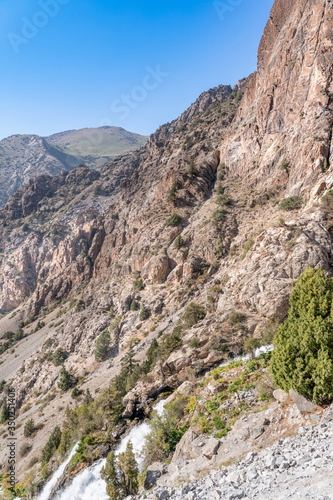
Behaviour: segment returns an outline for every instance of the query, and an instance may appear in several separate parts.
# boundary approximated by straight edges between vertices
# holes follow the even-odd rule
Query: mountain
[[[279,392],[272,402],[273,384],[266,357],[246,365],[235,363],[225,370],[223,364],[257,342],[267,342],[287,316],[292,285],[308,267],[321,268],[331,277],[333,266],[332,188],[333,62],[332,48],[333,2],[276,0],[259,46],[257,72],[232,87],[222,85],[203,93],[179,118],[159,128],[140,149],[121,155],[96,171],[83,166],[56,176],[42,175],[21,186],[0,212],[0,236],[1,258],[0,295],[2,346],[0,373],[2,401],[10,386],[15,387],[18,416],[17,438],[26,445],[17,464],[18,479],[29,486],[32,497],[56,464],[82,436],[79,451],[58,485],[66,485],[75,474],[112,450],[134,421],[150,416],[153,401],[160,395],[183,388],[184,393],[170,409],[164,437],[150,447],[149,463],[167,461],[156,466],[172,487],[199,472],[230,464],[246,456],[249,463],[262,464],[250,454],[296,434],[299,428],[321,422],[322,409],[312,406],[305,415],[297,395]],[[46,445],[56,424],[62,429],[61,446]],[[37,430],[31,439],[23,436],[26,422],[33,417]],[[230,490],[246,479],[242,475],[230,479]],[[7,451],[5,443],[0,445],[0,460],[4,465]],[[269,471],[275,470],[278,456],[270,456]],[[232,496],[228,498],[243,498],[243,490]]]
[[[121,128],[115,127],[102,127],[102,128],[75,130],[53,135],[49,137],[43,138],[36,135],[15,135],[0,141],[0,206],[4,206],[9,197],[16,192],[19,187],[27,183],[30,179],[42,174],[57,175],[63,170],[70,171],[81,164],[85,164],[92,168],[99,168],[116,156],[140,147],[146,142],[146,137],[131,133]]]
[[[102,166],[113,158],[132,150],[137,149],[144,145],[148,137],[133,133],[119,127],[104,126],[99,128],[89,128],[64,132],[52,135],[46,138],[47,142],[64,153],[80,158],[81,162],[92,168],[98,168]]]

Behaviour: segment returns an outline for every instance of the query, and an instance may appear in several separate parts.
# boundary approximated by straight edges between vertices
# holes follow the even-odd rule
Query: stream
[[[55,500],[108,500],[109,498],[106,492],[106,484],[99,474],[106,462],[106,458],[98,461],[75,476],[71,484],[65,489],[59,491],[54,497]],[[118,455],[125,451],[128,441],[131,440],[136,458],[140,469],[142,469],[143,461],[141,454],[146,436],[150,431],[149,423],[145,422],[133,427],[130,431],[121,441],[115,452]],[[66,460],[57,470],[49,481],[45,485],[37,500],[48,500],[51,492],[67,466],[74,454],[79,443],[77,443]],[[227,360],[219,366],[226,366],[231,363],[238,360],[247,360],[251,358],[250,354]],[[255,350],[255,357],[272,350],[275,347],[271,345],[262,347]],[[165,400],[160,400],[153,408],[159,415],[163,415]]]

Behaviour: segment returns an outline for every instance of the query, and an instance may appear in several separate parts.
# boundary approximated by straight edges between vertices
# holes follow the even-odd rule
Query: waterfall
[[[108,496],[106,493],[106,484],[100,475],[101,468],[106,464],[106,459],[102,459],[92,465],[76,475],[70,485],[65,489],[58,492],[55,496],[55,500],[108,500]],[[128,440],[131,440],[139,467],[141,469],[143,460],[141,456],[141,452],[143,447],[145,438],[150,431],[149,425],[145,422],[133,427],[129,433],[123,438],[115,452],[116,456],[125,451]],[[59,474],[60,467],[55,474],[56,478],[51,487],[47,489],[49,482],[45,487],[41,495],[37,500],[47,500],[50,493],[58,478],[62,475],[69,460],[68,458],[66,465],[61,466],[62,470]],[[153,410],[162,415],[164,407],[165,399],[154,405]],[[73,448],[71,455],[72,457],[75,451]]]
[[[78,446],[78,443],[76,443],[68,457],[65,462],[63,462],[55,472],[49,481],[47,482],[42,491],[37,498],[37,500],[48,500],[52,490],[61,476],[62,476],[67,466],[74,455]]]

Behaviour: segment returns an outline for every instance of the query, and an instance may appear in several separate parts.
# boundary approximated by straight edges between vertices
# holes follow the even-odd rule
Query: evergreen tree
[[[60,376],[60,380],[58,384],[58,386],[61,390],[66,391],[71,388],[74,387],[77,382],[77,380],[74,376],[74,375],[67,371],[65,367],[63,366],[61,367]]]
[[[87,388],[85,394],[83,401],[83,402],[85,405],[89,405],[93,402],[93,398],[90,392],[89,388]]]
[[[67,451],[69,451],[72,445],[71,438],[71,432],[68,430],[63,430],[61,434],[61,438],[58,450],[60,455],[62,456],[66,454]]]
[[[140,321],[145,321],[147,318],[148,320],[149,314],[145,308],[144,304],[142,302],[139,316]]]
[[[122,376],[126,378],[132,374],[135,368],[138,364],[138,362],[134,359],[135,355],[135,354],[134,350],[132,345],[125,355],[121,363],[122,368],[121,372]]]
[[[136,300],[134,299],[131,303],[130,310],[133,311],[137,311],[138,307],[138,304]]]
[[[307,398],[317,403],[330,402],[333,398],[333,278],[327,280],[323,271],[310,268],[300,277],[293,290],[290,300],[290,308],[287,320],[279,329],[274,340],[275,349],[272,356],[271,369],[274,379],[278,386],[287,391],[291,388]]]
[[[49,439],[44,447],[42,451],[42,464],[43,466],[48,463],[51,458],[60,445],[61,439],[61,434],[62,434],[60,429],[57,425],[51,434]]]
[[[25,425],[24,428],[24,436],[27,438],[31,436],[34,432],[36,430],[35,428],[35,424],[33,419],[29,419]]]
[[[138,473],[139,475],[138,465],[136,461],[131,441],[128,441],[125,452],[120,454],[118,461],[119,468],[121,472],[122,482],[126,495],[135,495],[138,491]]]
[[[96,361],[104,361],[107,357],[110,346],[111,341],[109,332],[105,329],[100,335],[97,340],[95,350],[95,357]]]
[[[8,420],[9,416],[9,411],[7,403],[7,399],[5,398],[4,398],[1,410],[0,423],[2,424],[6,422]]]
[[[111,500],[119,500],[125,497],[125,492],[120,480],[118,476],[118,472],[116,464],[116,460],[115,455],[112,450],[107,457],[106,464],[101,470],[101,477],[105,480],[106,484],[106,491],[110,499]]]
[[[184,241],[182,237],[180,236],[182,235],[178,235],[175,240],[174,245],[176,250],[178,250],[184,245]]]

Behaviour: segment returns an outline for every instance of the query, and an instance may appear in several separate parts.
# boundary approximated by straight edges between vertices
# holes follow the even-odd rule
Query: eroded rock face
[[[152,283],[163,283],[167,277],[169,272],[169,259],[167,255],[154,257],[148,262],[143,266],[141,274],[143,279],[147,280]]]
[[[222,144],[221,157],[230,167],[235,176],[247,175],[249,182],[266,184],[271,189],[278,185],[283,187],[289,195],[300,194],[307,194],[312,187],[323,175],[323,170],[330,169],[333,160],[332,137],[333,84],[332,80],[333,58],[332,26],[333,20],[332,3],[316,0],[300,1],[277,0],[274,5],[260,44],[258,55],[258,71],[252,78],[247,88],[230,135]],[[279,169],[284,158],[288,166],[283,170]]]

